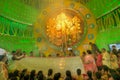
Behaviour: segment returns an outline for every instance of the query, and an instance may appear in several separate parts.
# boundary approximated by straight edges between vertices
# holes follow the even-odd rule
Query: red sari
[[[98,54],[97,56],[96,65],[99,66],[97,67],[102,66],[102,54]]]

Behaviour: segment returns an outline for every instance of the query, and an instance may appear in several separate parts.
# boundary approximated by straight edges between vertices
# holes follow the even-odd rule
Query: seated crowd
[[[53,70],[51,69],[48,70],[48,74],[46,75],[44,75],[44,71],[41,71],[41,70],[37,72],[36,70],[33,70],[29,72],[27,69],[23,69],[22,71],[18,70],[17,70],[10,72],[7,70],[7,66],[2,61],[0,64],[0,74],[4,75],[3,76],[2,78],[0,75],[0,80],[120,80],[120,50],[116,50],[113,45],[113,50],[111,51],[107,51],[104,47],[101,51],[97,50],[94,53],[90,50],[88,50],[84,52],[83,53],[81,57],[82,60],[84,65],[85,73],[86,74],[81,74],[81,69],[77,69],[76,72],[76,74],[72,74],[70,70],[66,70],[65,73],[67,74],[63,77],[60,72],[53,74]],[[19,60],[25,57],[25,52],[21,53],[20,53],[19,49],[18,51],[13,51],[12,54],[13,54],[12,59],[15,60]],[[33,52],[31,52],[31,56],[33,56]]]
[[[48,72],[48,74],[46,75],[44,75],[44,71],[41,71],[41,70],[37,72],[35,70],[31,70],[30,72],[26,69],[21,70],[23,71],[18,70],[12,71],[14,72],[9,72],[8,79],[9,80],[119,80],[120,78],[120,68],[116,69],[117,70],[111,69],[110,70],[107,66],[103,65],[104,66],[99,67],[97,72],[93,73],[92,71],[87,71],[87,73],[85,74],[81,74],[81,69],[77,69],[76,72],[76,74],[72,74],[70,70],[66,70],[65,74],[66,73],[65,77],[61,76],[61,74],[62,73],[58,72],[54,74],[53,73],[53,69],[49,69]]]

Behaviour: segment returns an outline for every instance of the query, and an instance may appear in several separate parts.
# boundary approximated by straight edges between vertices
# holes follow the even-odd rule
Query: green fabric
[[[109,44],[120,43],[120,36],[119,38],[120,32],[120,7],[117,8],[117,9],[106,15],[101,17],[102,18],[97,19],[98,29],[97,38],[96,39],[96,43],[99,47],[100,49],[105,48],[108,50],[110,49],[109,46]]]
[[[13,1],[9,0],[0,0],[0,15],[1,15],[8,18],[8,19],[18,22],[30,25],[34,23],[36,20],[37,15],[39,14],[37,10],[36,9],[26,5],[18,0],[11,0]]]
[[[120,7],[120,0],[89,0],[87,4],[86,2],[86,5],[95,16],[97,18],[101,17],[101,16],[106,14],[110,12],[110,11],[115,9],[116,7]]]
[[[0,35],[0,48],[3,48],[11,52],[11,51],[15,50],[20,49],[23,51],[29,52],[35,50],[36,49],[35,44],[35,39],[33,38],[27,38],[14,36],[2,35]]]
[[[111,29],[116,27],[120,27],[120,26],[117,25],[120,25],[120,7],[118,8],[117,8],[111,12],[97,19],[98,30],[100,31],[104,31],[108,29]]]
[[[9,0],[0,0],[0,15],[1,15],[15,21],[22,23],[31,25],[32,24],[35,22],[36,22],[38,16],[41,10],[42,9],[43,9],[47,7],[49,7],[49,5],[54,5],[54,3],[59,3],[59,1],[57,0],[11,0],[13,1]],[[120,0],[83,0],[85,1],[81,0],[67,0],[70,1],[74,1],[82,3],[86,6],[87,6],[88,9],[90,9],[90,11],[94,14],[96,18],[98,18],[107,13],[110,12],[110,11],[115,9],[115,8],[120,6]],[[62,3],[61,5],[63,5]]]
[[[27,26],[29,25],[18,23],[8,19],[1,16],[0,17],[0,33],[3,34],[12,35],[22,37],[32,37],[33,35],[33,27],[32,26],[30,27]]]
[[[116,9],[115,8],[120,6],[120,0],[59,0],[61,1],[55,0],[21,0],[22,2],[30,6],[37,8],[41,9],[40,10],[46,7],[48,7],[48,5],[54,5],[54,3],[58,3],[62,2],[61,6],[62,4],[63,6],[63,1],[67,1],[65,2],[70,1],[72,1],[70,2],[74,1],[78,3],[81,3],[85,5],[85,7],[86,5],[88,9],[89,8],[91,12],[95,15],[96,18],[100,17],[105,14],[111,11],[112,10]]]
[[[120,32],[120,28],[112,28],[114,29],[110,29],[102,32],[99,32],[97,36],[96,41],[97,46],[99,46],[99,49],[106,48],[108,51],[109,49],[109,44],[116,43],[120,43],[120,36],[119,38]]]

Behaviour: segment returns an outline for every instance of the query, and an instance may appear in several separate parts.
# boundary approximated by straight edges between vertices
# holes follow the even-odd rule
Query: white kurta
[[[103,54],[102,52],[102,61],[103,65],[105,65],[109,67],[110,69],[110,54],[108,52],[104,52]]]

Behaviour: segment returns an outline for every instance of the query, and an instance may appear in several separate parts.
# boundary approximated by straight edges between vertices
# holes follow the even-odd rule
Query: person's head
[[[37,71],[33,70],[32,70],[30,74],[30,76],[35,76],[35,72]]]
[[[86,54],[85,50],[82,54],[84,57]]]
[[[27,69],[23,69],[22,72],[23,73],[27,72]]]
[[[30,80],[34,80],[35,79],[35,75],[36,71],[34,70],[33,69],[30,73]]]
[[[23,52],[22,51],[21,49],[17,49],[16,52],[17,56],[18,55]]]
[[[92,72],[91,71],[87,71],[87,74],[89,78],[92,78]]]
[[[102,48],[102,51],[103,53],[107,51],[106,50],[105,48]]]
[[[27,73],[27,69],[23,69],[20,75],[20,79],[24,78],[24,77],[26,74]]]
[[[48,76],[51,76],[53,73],[53,69],[49,69],[48,72]]]
[[[91,45],[94,43],[90,42],[88,43]]]
[[[38,71],[37,75],[42,74],[44,73],[40,70],[41,71]]]
[[[81,75],[81,69],[77,69],[77,75]]]
[[[101,51],[96,51],[97,54],[101,54]]]
[[[60,73],[55,73],[54,76],[54,80],[60,80],[58,79],[62,76],[61,75]]]
[[[19,76],[19,70],[15,70],[14,72],[14,76]]]
[[[102,66],[98,66],[98,72],[101,72],[102,68]]]
[[[61,77],[61,73],[59,72],[57,73],[59,78]]]
[[[60,55],[61,54],[57,53],[56,56],[59,57]]]
[[[44,78],[43,72],[41,71],[39,71],[37,75],[38,80],[43,80]]]
[[[66,72],[66,76],[67,76],[71,77],[71,73],[68,69]]]
[[[28,73],[27,75],[24,76],[24,80],[29,80],[30,77]]]
[[[96,72],[95,74],[97,79],[101,79],[101,75],[102,76],[100,72]]]
[[[105,65],[102,66],[101,74],[104,75],[104,74],[107,75],[109,70],[109,68]]]
[[[88,54],[92,54],[91,50],[87,50],[87,52]]]
[[[9,71],[8,78],[11,79],[14,75],[14,73],[10,72]]]
[[[118,52],[116,49],[113,49],[112,52],[113,53],[116,55]]]
[[[112,45],[112,49],[116,49],[116,46],[114,45]]]

